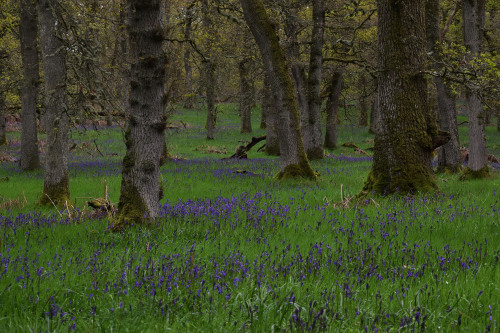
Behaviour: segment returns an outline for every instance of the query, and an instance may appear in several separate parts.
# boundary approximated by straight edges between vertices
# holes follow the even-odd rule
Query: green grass
[[[150,229],[133,228],[122,234],[107,233],[108,222],[102,213],[91,212],[84,204],[89,198],[102,197],[106,183],[111,201],[118,202],[120,183],[120,162],[124,152],[121,129],[73,132],[74,148],[70,162],[71,196],[76,209],[69,213],[35,206],[43,183],[43,172],[21,173],[14,162],[0,164],[0,175],[10,180],[0,183],[0,204],[13,204],[0,212],[0,332],[46,332],[71,330],[108,332],[209,331],[372,331],[500,331],[500,279],[500,200],[498,170],[488,180],[460,182],[455,175],[437,175],[440,192],[408,196],[397,194],[386,198],[374,197],[357,206],[344,206],[339,202],[360,192],[372,161],[362,156],[354,156],[351,148],[341,147],[323,160],[312,162],[312,167],[322,175],[319,182],[277,182],[272,179],[279,169],[278,160],[253,149],[247,161],[220,160],[232,154],[239,143],[264,133],[258,126],[258,117],[254,116],[254,134],[240,134],[236,107],[223,104],[214,141],[206,141],[203,110],[181,110],[171,118],[173,124],[183,121],[189,127],[170,130],[168,140],[170,153],[180,159],[167,162],[161,171],[166,188],[158,224]],[[339,128],[339,142],[352,141],[365,150],[373,144],[367,130],[344,123]],[[489,152],[498,154],[498,132],[488,128],[487,135]],[[17,133],[8,133],[13,145],[1,148],[3,153],[18,156]],[[206,146],[214,147],[228,154],[207,153]],[[461,141],[466,133],[461,127]]]

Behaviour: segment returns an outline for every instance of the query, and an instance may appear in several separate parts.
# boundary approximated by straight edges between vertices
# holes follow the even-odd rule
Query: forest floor
[[[318,182],[295,181],[279,182],[272,179],[279,171],[279,160],[253,148],[247,160],[226,160],[239,145],[266,133],[259,126],[258,111],[254,113],[253,134],[240,134],[236,106],[218,105],[218,122],[214,140],[205,140],[205,112],[201,110],[180,110],[172,117],[167,136],[168,148],[172,157],[161,169],[165,197],[161,203],[161,217],[151,229],[132,228],[123,233],[108,233],[110,212],[91,210],[86,201],[107,195],[112,203],[117,204],[120,187],[121,160],[124,154],[123,131],[120,126],[98,129],[75,127],[69,164],[72,203],[64,211],[36,206],[43,186],[43,170],[21,173],[16,162],[20,155],[20,128],[13,123],[8,134],[9,145],[0,148],[0,332],[47,331],[182,331],[360,331],[439,330],[500,331],[500,164],[490,164],[492,175],[489,179],[460,182],[458,175],[438,174],[439,192],[414,195],[375,196],[355,204],[352,197],[361,191],[373,159],[346,146],[327,152],[325,159],[311,163],[321,176]],[[374,138],[366,129],[351,124],[344,112],[344,121],[339,127],[339,145],[350,141],[369,154]],[[488,152],[500,158],[500,133],[492,126],[487,129]],[[467,146],[467,129],[464,125],[460,131],[462,145]],[[40,134],[41,154],[43,159],[44,136]]]

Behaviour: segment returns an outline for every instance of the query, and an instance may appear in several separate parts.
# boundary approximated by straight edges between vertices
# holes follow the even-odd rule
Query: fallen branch
[[[250,143],[249,143],[245,146],[240,146],[237,148],[235,153],[229,157],[223,159],[234,159],[232,158],[240,159],[244,159],[248,158],[247,153],[251,148],[261,141],[265,140],[267,136],[263,135],[265,136],[256,137],[252,137],[252,139]]]

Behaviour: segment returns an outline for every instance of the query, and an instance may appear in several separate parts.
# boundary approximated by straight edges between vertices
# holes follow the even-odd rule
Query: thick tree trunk
[[[192,85],[192,77],[191,54],[191,45],[186,45],[184,53],[184,57],[185,83],[185,92],[184,109],[194,109],[194,99]],[[186,11],[186,24],[184,32],[186,41],[191,39],[192,24],[193,16],[193,11],[192,7],[188,7]]]
[[[326,106],[327,117],[326,120],[326,130],[324,146],[327,149],[334,149],[338,147],[337,139],[338,135],[337,132],[337,128],[338,110],[343,79],[343,69],[341,69],[333,72],[328,88],[328,98]]]
[[[425,0],[377,0],[377,6],[379,18],[378,25],[379,68],[378,97],[381,122],[375,140],[373,165],[363,189],[363,193],[370,193],[374,191],[379,194],[386,194],[398,191],[411,192],[436,189],[436,185],[431,164],[431,152],[446,140],[446,136],[438,131],[436,122],[427,104],[427,83],[423,73],[426,59],[425,26]]]
[[[482,178],[489,175],[489,170],[487,162],[487,157],[485,131],[485,112],[481,101],[475,91],[466,90],[466,105],[468,110],[469,144],[469,156],[467,169],[464,171],[463,178]],[[469,53],[467,61],[471,61],[480,54],[481,48],[482,31],[484,23],[484,0],[464,0],[462,6],[464,30],[464,43]]]
[[[438,172],[443,172],[454,173],[459,172],[461,161],[459,148],[460,148],[454,95],[451,89],[444,81],[442,77],[436,77],[434,80],[436,86],[437,96],[437,108],[440,130],[450,133],[450,140],[439,149],[438,154]],[[436,60],[433,66],[435,70],[439,70],[439,49],[436,44],[440,41],[440,27],[439,0],[426,0],[426,24],[427,46],[428,51],[432,53],[432,58]]]
[[[280,147],[277,129],[277,102],[277,97],[272,90],[270,79],[268,74],[265,74],[264,87],[265,85],[265,94],[263,104],[263,112],[266,118],[266,144],[265,151],[267,155],[276,156],[280,156]]]
[[[23,86],[21,90],[21,113],[22,123],[21,146],[20,168],[24,171],[32,170],[40,168],[40,163],[38,151],[36,115],[38,92],[38,88],[40,80],[39,73],[39,59],[37,45],[38,28],[37,17],[37,10],[35,0],[21,0],[20,7],[20,21],[19,25],[21,46],[21,52],[23,67]]]
[[[256,41],[259,47],[266,70],[271,80],[271,84],[273,91],[276,95],[278,113],[277,122],[277,129],[280,142],[280,158],[281,170],[277,177],[278,179],[291,178],[299,178],[316,179],[316,175],[310,165],[303,145],[299,113],[293,83],[288,71],[285,55],[280,45],[277,33],[271,23],[264,6],[261,0],[240,0],[246,21],[253,34]]]
[[[253,102],[254,90],[253,83],[249,76],[249,71],[250,59],[245,59],[239,62],[240,89],[239,96],[239,114],[241,118],[241,124],[240,133],[252,133],[251,115],[251,111],[254,101]]]
[[[359,88],[360,92],[359,101],[359,107],[360,113],[359,122],[359,126],[364,127],[368,126],[368,112],[366,84],[366,76],[363,72],[360,76],[359,83],[360,87]]]
[[[321,93],[323,48],[324,24],[325,19],[324,0],[313,0],[313,26],[310,55],[309,72],[307,84],[307,94],[308,104],[306,121],[303,125],[303,129],[304,145],[308,158],[315,160],[323,158],[323,149],[321,127]]]
[[[162,0],[128,0],[129,16],[128,25],[131,68],[127,126],[125,135],[126,153],[123,160],[121,189],[117,215],[114,222],[114,229],[118,230],[129,224],[148,224],[157,218],[161,193],[160,182],[160,169],[165,141],[164,131],[166,125],[164,89],[166,65],[166,57],[162,47],[164,38]]]
[[[69,120],[66,87],[67,82],[66,73],[66,49],[59,38],[62,33],[63,25],[59,20],[56,14],[58,4],[56,0],[39,0],[38,5],[38,13],[40,24],[40,41],[42,53],[44,76],[44,92],[45,98],[47,143],[44,169],[44,184],[40,204],[45,205],[50,205],[54,204],[60,206],[68,204],[70,199],[68,167],[69,141]]]

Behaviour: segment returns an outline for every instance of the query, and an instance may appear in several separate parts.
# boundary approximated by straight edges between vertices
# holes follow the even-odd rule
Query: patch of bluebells
[[[170,202],[161,205],[159,222],[154,232],[132,233],[121,240],[93,232],[94,221],[81,216],[79,221],[36,215],[0,216],[0,226],[3,233],[0,255],[0,287],[4,299],[17,299],[20,303],[20,312],[32,309],[37,303],[44,302],[42,318],[73,329],[90,320],[106,320],[119,313],[140,311],[147,303],[150,314],[162,318],[180,318],[193,311],[201,315],[214,309],[223,316],[231,316],[234,306],[246,299],[236,320],[239,326],[254,327],[265,314],[259,305],[259,299],[265,299],[266,305],[281,313],[281,318],[267,319],[291,330],[316,331],[360,323],[360,329],[373,331],[404,328],[423,330],[433,324],[429,318],[436,318],[435,311],[442,308],[454,318],[454,325],[466,325],[467,319],[460,314],[470,310],[457,307],[458,301],[449,295],[436,309],[435,302],[445,290],[452,294],[456,280],[482,281],[481,276],[488,267],[499,267],[499,252],[492,249],[488,234],[462,243],[450,241],[444,243],[440,231],[453,224],[465,224],[477,218],[498,217],[499,202],[492,203],[489,210],[461,202],[452,196],[405,197],[397,196],[375,212],[362,206],[346,211],[333,210],[327,204],[311,206],[299,197],[283,204],[267,191],[253,194],[245,193],[238,196]],[[62,239],[49,248],[44,245],[53,233],[76,223],[86,230],[82,233]],[[493,312],[500,305],[498,298],[489,298],[489,311],[467,316],[484,316],[488,327],[499,327]],[[484,297],[480,295],[464,295],[478,306]]]

